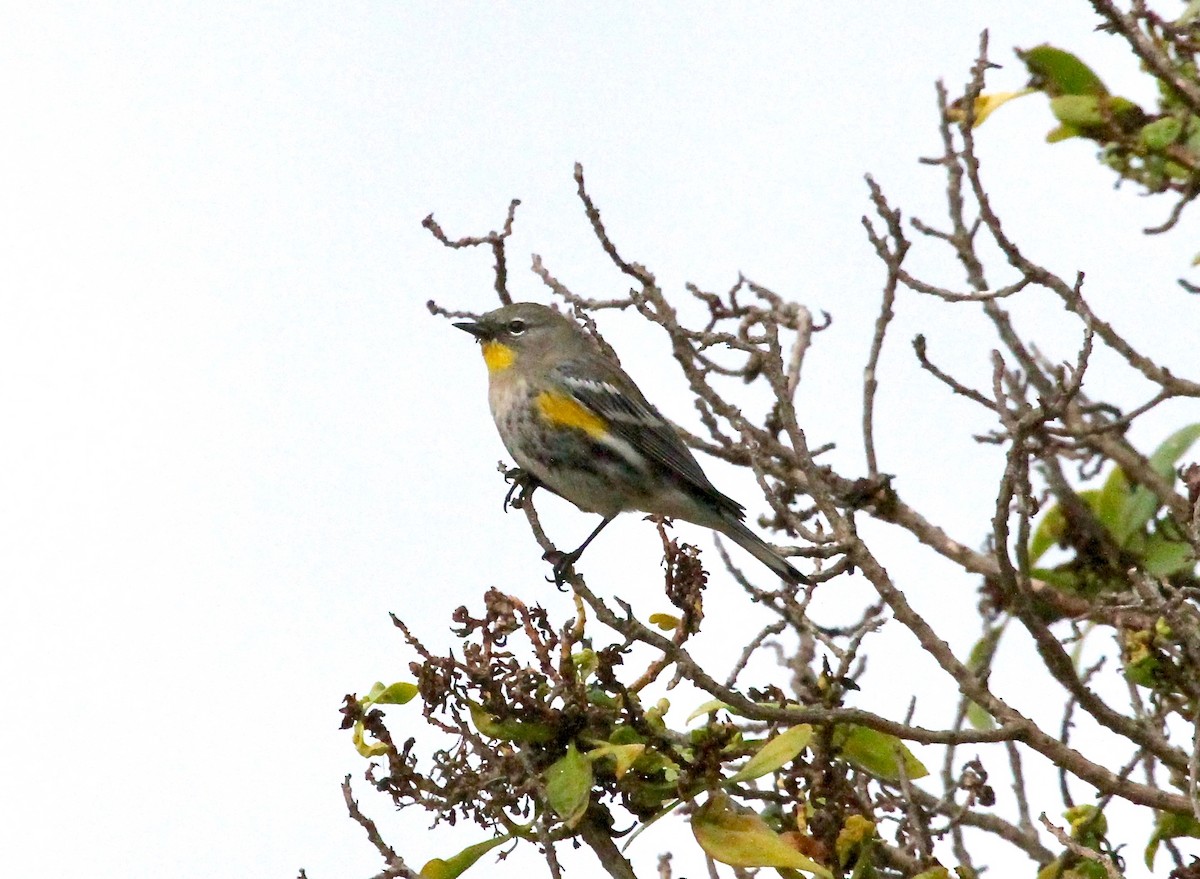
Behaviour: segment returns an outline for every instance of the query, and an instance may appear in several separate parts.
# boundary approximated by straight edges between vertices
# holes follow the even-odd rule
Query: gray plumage
[[[805,583],[808,579],[744,524],[744,507],[715,488],[681,438],[620,367],[601,352],[572,320],[542,305],[519,302],[485,314],[476,321],[455,324],[480,339],[489,368],[489,401],[502,441],[519,466],[556,493],[583,509],[605,517],[598,528],[568,559],[574,561],[590,541],[615,516],[630,509],[681,519],[724,533],[788,583]]]

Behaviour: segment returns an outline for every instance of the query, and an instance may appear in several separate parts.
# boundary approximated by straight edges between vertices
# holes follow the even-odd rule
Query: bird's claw
[[[565,591],[566,583],[568,577],[572,571],[573,564],[579,557],[579,553],[567,553],[560,550],[550,550],[543,555],[543,559],[551,563],[552,567],[552,577],[546,577],[547,582],[553,583],[560,591]]]
[[[536,477],[530,473],[518,467],[514,467],[504,472],[504,479],[511,484],[504,499],[502,509],[506,512],[509,508],[522,509],[525,502],[540,484]]]

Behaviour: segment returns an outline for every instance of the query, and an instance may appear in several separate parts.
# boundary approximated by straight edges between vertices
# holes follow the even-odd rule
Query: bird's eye
[[[526,330],[527,326],[525,321],[520,319],[515,319],[508,322],[507,329],[510,335],[517,336],[523,334]]]

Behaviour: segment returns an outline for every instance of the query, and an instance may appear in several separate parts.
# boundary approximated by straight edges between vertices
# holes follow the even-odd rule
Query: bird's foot
[[[503,510],[507,511],[510,507],[514,509],[522,509],[525,502],[541,484],[539,480],[529,472],[518,467],[514,467],[503,472],[505,480],[511,484],[503,503]]]
[[[580,552],[564,552],[560,550],[553,550],[545,553],[542,558],[552,564],[552,576],[546,578],[547,582],[551,582],[561,591],[566,591],[566,581],[573,572],[573,564],[577,561],[581,554]]]

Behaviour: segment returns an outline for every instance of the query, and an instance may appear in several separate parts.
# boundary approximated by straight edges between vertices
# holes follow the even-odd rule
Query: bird
[[[554,581],[561,586],[568,571],[597,536],[620,513],[634,510],[697,524],[726,535],[790,585],[809,583],[809,579],[744,524],[744,507],[714,487],[675,429],[646,398],[632,379],[566,315],[539,303],[517,302],[454,325],[478,340],[489,376],[489,406],[502,442],[526,476],[585,511],[603,518],[578,548],[554,561]]]

